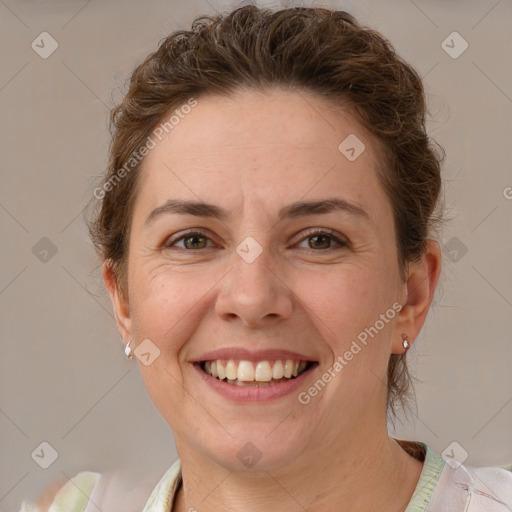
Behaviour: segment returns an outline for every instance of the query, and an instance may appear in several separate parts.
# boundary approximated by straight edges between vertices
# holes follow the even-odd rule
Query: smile
[[[246,360],[237,361],[232,359],[226,360],[217,359],[217,360],[207,361],[201,362],[201,367],[205,373],[221,381],[225,381],[229,384],[241,386],[259,387],[270,386],[296,378],[308,369],[308,365],[314,364],[312,362],[288,359],[286,360],[276,360],[272,361],[266,360],[254,362]]]
[[[305,386],[306,379],[319,364],[315,361],[309,361],[288,359],[284,360],[277,359],[273,360],[267,360],[251,361],[243,359],[217,359],[205,361],[198,361],[193,363],[203,382],[216,393],[233,402],[246,403],[269,402],[299,392],[301,388]]]

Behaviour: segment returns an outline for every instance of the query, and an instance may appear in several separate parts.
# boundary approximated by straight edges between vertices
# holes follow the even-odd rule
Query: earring
[[[132,350],[130,346],[131,341],[129,341],[125,347],[124,351],[127,358],[132,359],[134,359],[134,357],[132,353]]]
[[[407,338],[407,334],[405,333],[402,334],[403,342],[402,344],[405,351],[404,354],[409,350],[410,346],[410,345]]]

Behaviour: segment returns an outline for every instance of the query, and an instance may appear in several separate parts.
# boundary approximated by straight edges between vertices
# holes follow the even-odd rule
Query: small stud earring
[[[402,334],[403,342],[402,344],[405,351],[404,354],[409,350],[410,346],[410,345],[407,338],[407,334],[405,333]]]
[[[130,346],[131,341],[129,341],[125,347],[124,351],[127,358],[132,359],[134,359],[134,357],[132,353],[132,350]]]

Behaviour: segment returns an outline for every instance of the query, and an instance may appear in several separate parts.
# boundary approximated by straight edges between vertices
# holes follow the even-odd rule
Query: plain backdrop
[[[0,5],[0,103],[2,128],[0,140],[0,201],[1,251],[0,280],[1,349],[0,444],[1,453],[0,502],[1,511],[17,510],[23,498],[33,498],[47,482],[85,470],[104,471],[114,468],[132,468],[137,479],[152,474],[158,479],[177,457],[171,431],[146,394],[136,363],[125,359],[95,254],[82,221],[82,212],[105,165],[109,140],[107,125],[108,110],[125,90],[125,77],[172,30],[189,27],[194,16],[224,11],[237,4],[200,0],[179,1],[89,0],[1,0]],[[305,4],[346,9],[364,23],[382,32],[424,78],[430,110],[428,124],[431,135],[447,150],[443,173],[447,211],[454,219],[439,233],[443,249],[443,275],[426,325],[409,355],[416,384],[418,412],[389,430],[398,437],[424,441],[440,454],[455,441],[456,450],[466,450],[471,465],[512,465],[512,174],[511,170],[512,86],[512,3],[508,0],[377,0],[341,1]],[[31,44],[45,37],[45,52],[54,44],[43,32],[47,32],[59,47],[45,59]],[[46,469],[41,468],[41,449],[48,461],[54,449],[59,457]],[[257,5],[290,6],[290,2]]]

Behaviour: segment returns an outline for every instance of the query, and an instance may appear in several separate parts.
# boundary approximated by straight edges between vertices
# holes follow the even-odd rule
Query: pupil
[[[194,240],[203,239],[204,239],[204,237],[198,236],[191,236],[186,239],[188,241]],[[192,245],[194,248],[195,246],[195,244],[189,244]]]
[[[327,240],[327,237],[324,235],[316,235],[312,237],[314,240],[318,241],[318,239],[322,239]]]

